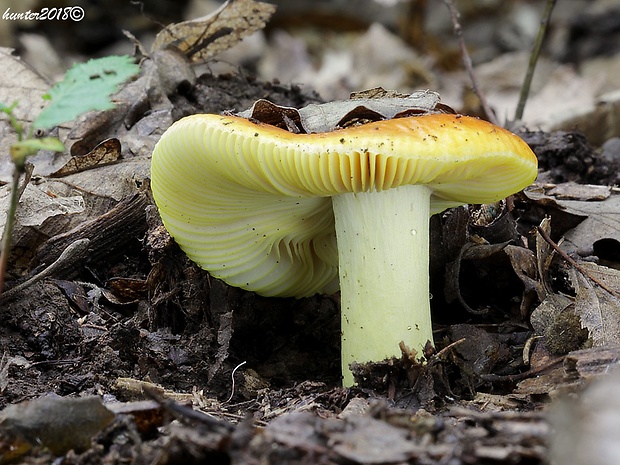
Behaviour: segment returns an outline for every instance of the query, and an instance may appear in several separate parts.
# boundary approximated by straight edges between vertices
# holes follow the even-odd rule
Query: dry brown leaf
[[[192,20],[170,25],[158,33],[152,46],[152,52],[172,46],[178,49],[193,63],[200,63],[231,47],[248,35],[263,28],[268,20],[275,11],[275,5],[251,0],[229,0],[218,9],[209,15]]]
[[[587,276],[572,268],[569,273],[571,284],[576,294],[574,298],[559,294],[550,294],[534,311],[531,316],[531,323],[537,334],[546,336],[546,344],[551,352],[560,355],[582,348],[586,337],[593,347],[601,347],[611,344],[616,344],[620,337],[620,271],[588,262],[579,262],[580,267],[586,272]],[[590,278],[596,279],[617,295],[615,295],[597,285]],[[586,335],[582,334],[582,328],[588,331]]]
[[[105,288],[101,290],[107,300],[114,304],[121,305],[136,303],[147,295],[147,288],[146,281],[142,279],[121,277],[110,278],[106,283]]]
[[[454,112],[448,107],[440,103],[438,94],[431,91],[420,91],[407,95],[401,94],[396,96],[390,91],[385,91],[382,87],[355,94],[351,100],[342,100],[320,104],[312,104],[299,109],[277,105],[265,100],[259,100],[249,109],[237,115],[287,129],[292,132],[317,133],[326,132],[363,122],[374,121],[412,115]],[[359,95],[371,95],[369,99]]]
[[[504,251],[510,259],[512,267],[516,274],[526,287],[526,291],[534,290],[540,299],[543,299],[545,295],[544,289],[538,275],[538,270],[536,257],[532,251],[523,247],[508,245],[504,249]]]
[[[574,245],[576,250],[583,254],[591,254],[593,250],[593,245],[598,241],[604,239],[612,239],[620,243],[620,195],[613,195],[603,201],[594,201],[596,202],[584,201],[561,200],[557,203],[567,211],[576,215],[587,216],[585,220],[564,235],[564,239]]]
[[[562,212],[565,216],[571,215],[575,218],[584,218],[580,223],[565,233],[562,248],[571,252],[575,250],[582,256],[593,254],[595,243],[603,239],[611,239],[620,243],[620,195],[614,192],[603,200],[595,201],[582,199],[591,199],[594,192],[598,198],[608,188],[604,187],[600,189],[589,189],[569,190],[576,194],[579,190],[583,196],[578,200],[561,200],[547,194],[533,190],[526,191],[526,196],[548,210],[555,209]],[[563,188],[560,192],[564,196],[570,191]],[[554,227],[558,225],[554,219]]]
[[[13,55],[13,49],[5,48],[0,48],[0,66],[2,69],[2,79],[0,85],[0,101],[6,105],[11,105],[15,100],[19,102],[14,112],[15,117],[20,121],[31,122],[36,118],[45,105],[45,101],[41,97],[50,89],[50,83],[17,56]]]
[[[27,236],[29,231],[33,229],[46,233],[50,227],[54,229],[53,223],[59,220],[61,228],[65,226],[67,217],[82,213],[85,207],[83,198],[74,192],[66,192],[66,195],[56,195],[30,183],[25,188],[20,201],[20,207],[17,212],[14,229],[13,238],[14,244],[20,244],[21,239]],[[9,185],[0,187],[0,228],[4,228],[10,197]]]
[[[553,292],[546,275],[553,253],[539,233],[537,240],[538,268],[543,277],[544,288],[547,295],[531,314],[530,321],[537,334],[545,336],[547,348],[553,353],[561,355],[582,347],[587,338],[593,346],[597,347],[616,342],[620,337],[620,271],[584,261],[579,262],[580,271],[575,268],[570,268],[569,275],[570,281],[575,293],[575,298]],[[582,230],[580,234],[589,237],[591,247],[593,236],[599,232]],[[549,234],[550,229],[550,221],[546,218],[540,226]],[[591,204],[600,204],[605,202],[586,202],[570,201],[589,208]],[[596,218],[595,214],[567,234],[572,233],[591,218]]]
[[[60,177],[117,162],[121,157],[121,145],[119,140],[115,138],[111,138],[102,142],[89,152],[83,155],[73,155],[66,164],[56,171],[50,174],[50,177]]]
[[[530,250],[523,247],[512,245],[507,245],[504,250],[510,261],[513,269],[515,273],[523,283],[524,289],[520,307],[521,315],[526,316],[530,311],[534,302],[544,300],[546,291],[538,272],[538,261],[534,253]]]
[[[609,344],[613,344],[620,340],[620,299],[593,283],[576,270],[572,270],[571,275],[572,284],[576,291],[575,306],[575,311],[581,320],[582,326],[588,329],[594,347],[601,347]],[[588,262],[579,263],[590,276],[596,279],[615,292],[620,293],[620,271]]]
[[[544,364],[550,357],[563,355],[574,350],[580,349],[585,346],[589,336],[588,330],[584,329],[575,307],[574,299],[560,294],[550,294],[532,313],[530,317],[531,324],[538,336],[543,336],[543,344],[537,344],[536,351],[532,355],[532,367]]]
[[[552,294],[552,289],[551,278],[549,272],[555,252],[551,245],[543,239],[543,238],[539,231],[536,235],[535,248],[536,246],[536,256],[538,273],[545,295]],[[539,226],[549,237],[551,233],[551,219],[546,216],[541,222]],[[544,295],[541,295],[541,300],[544,300]]]
[[[0,81],[0,102],[8,106],[18,101],[17,106],[13,112],[16,119],[27,124],[33,121],[45,105],[45,101],[41,97],[50,89],[50,84],[39,74],[30,67],[17,56],[13,55],[13,49],[0,47],[0,69],[2,69],[2,77]],[[16,133],[11,127],[5,114],[0,114],[0,147],[4,147],[0,153],[0,180],[7,182],[12,178],[13,166],[8,155],[8,147],[17,141]]]
[[[38,187],[49,190],[58,195],[66,195],[70,192],[80,192],[87,202],[93,202],[97,197],[111,199],[117,202],[133,195],[139,191],[139,187],[149,177],[150,167],[150,160],[141,157],[123,159],[120,163],[116,163],[100,166],[95,170],[87,170],[65,175],[61,178],[49,178]],[[90,217],[98,216],[106,211],[111,206],[109,205],[101,211],[90,211]]]
[[[599,201],[607,199],[611,194],[611,186],[580,184],[573,182],[566,182],[555,186],[550,189],[547,194],[554,197],[559,200],[570,200],[593,201]]]

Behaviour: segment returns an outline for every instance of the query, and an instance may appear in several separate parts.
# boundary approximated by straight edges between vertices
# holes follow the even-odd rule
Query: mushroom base
[[[410,348],[421,352],[427,341],[433,342],[430,312],[429,281],[429,226],[431,190],[424,186],[416,185],[408,185],[379,192],[348,193],[332,197],[338,246],[341,296],[342,342],[342,369],[345,387],[355,383],[348,365],[353,362],[364,363],[400,356],[399,342],[403,342]]]

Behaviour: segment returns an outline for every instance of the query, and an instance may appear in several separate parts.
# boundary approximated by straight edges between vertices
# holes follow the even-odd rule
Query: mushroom
[[[341,290],[342,365],[345,387],[354,383],[349,363],[379,361],[398,355],[400,341],[419,352],[433,340],[430,313],[429,280],[429,216],[456,205],[494,202],[521,190],[536,179],[537,159],[526,143],[510,132],[480,119],[452,114],[432,114],[379,121],[324,133],[298,134],[236,116],[203,114],[182,118],[163,134],[152,155],[152,192],[166,228],[187,255],[210,274],[230,284],[267,296],[304,296]]]

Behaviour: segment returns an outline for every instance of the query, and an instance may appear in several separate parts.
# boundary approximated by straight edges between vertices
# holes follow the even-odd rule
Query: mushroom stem
[[[342,362],[343,384],[350,387],[355,382],[348,364],[383,360],[400,355],[399,344],[402,340],[407,346],[420,352],[428,341],[433,342],[429,298],[429,216],[431,190],[424,185],[407,185],[378,192],[347,193],[332,197],[338,246],[341,295],[342,341]]]

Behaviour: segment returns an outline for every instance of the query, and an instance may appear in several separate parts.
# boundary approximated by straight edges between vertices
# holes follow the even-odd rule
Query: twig
[[[2,239],[2,243],[0,255],[0,299],[2,295],[9,255],[10,255],[15,218],[19,200],[24,191],[26,186],[29,182],[33,169],[33,165],[29,164],[25,164],[20,167],[14,165],[11,187],[11,194]],[[19,182],[22,174],[25,174],[22,187]]]
[[[564,357],[560,357],[543,365],[525,372],[511,375],[506,375],[486,374],[480,375],[481,379],[488,382],[515,382],[530,378],[558,365],[559,364],[564,361]]]
[[[222,430],[225,432],[231,432],[236,428],[231,424],[213,417],[205,413],[180,404],[170,399],[163,397],[157,390],[152,387],[144,384],[142,387],[144,393],[159,404],[167,411],[175,417],[179,419],[186,419],[196,421],[206,425],[214,429]]]
[[[557,244],[552,240],[546,231],[541,227],[537,227],[537,231],[541,236],[558,254],[578,271],[597,285],[604,290],[615,297],[620,298],[620,293],[615,291],[593,276],[589,274],[587,270],[580,265],[572,258],[565,252],[559,248]]]
[[[47,277],[52,275],[55,271],[64,265],[68,261],[72,259],[76,255],[78,255],[86,249],[90,243],[90,239],[79,239],[69,245],[54,262],[37,274],[33,276],[26,281],[6,291],[2,297],[8,299],[24,289]]]
[[[465,342],[467,338],[461,338],[451,343],[442,349],[434,355],[433,359],[436,360],[441,358],[445,355],[451,350],[455,347]]]
[[[556,0],[547,0],[545,10],[541,22],[530,58],[527,71],[521,89],[518,103],[514,118],[516,122],[522,118],[525,106],[529,93],[535,69],[550,20],[551,16]]]
[[[490,107],[484,95],[480,90],[473,69],[473,65],[464,40],[462,32],[462,28],[459,22],[459,13],[451,0],[443,0],[443,2],[449,10],[454,31],[459,43],[463,64],[469,76],[472,86],[473,91],[477,95],[486,117],[490,122],[496,125],[499,125],[496,115]]]

